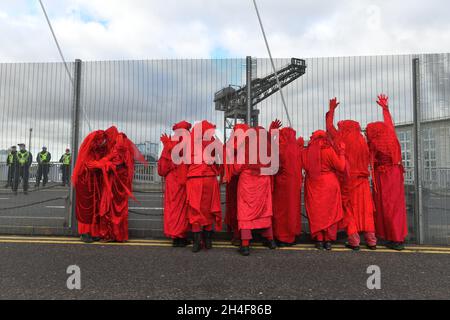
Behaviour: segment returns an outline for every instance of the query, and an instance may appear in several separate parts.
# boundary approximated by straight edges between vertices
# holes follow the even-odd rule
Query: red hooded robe
[[[186,192],[187,166],[186,164],[177,165],[173,163],[171,155],[172,148],[178,143],[176,141],[166,142],[160,158],[158,161],[158,174],[165,178],[164,205],[164,234],[170,238],[186,238],[189,227],[189,223],[187,215]],[[185,121],[183,121],[172,126],[174,131],[178,129],[190,130],[191,124]]]
[[[216,230],[219,231],[222,229],[222,219],[219,183],[217,177],[220,172],[220,166],[216,164],[214,159],[215,155],[208,155],[204,158],[204,152],[205,148],[215,141],[215,137],[209,137],[208,141],[203,141],[204,134],[209,129],[216,129],[214,125],[205,120],[195,125],[191,133],[191,148],[192,162],[189,166],[187,176],[187,182],[186,186],[189,223],[194,227],[209,227],[215,223]],[[196,158],[201,159],[201,163],[195,163]]]
[[[374,184],[374,190],[373,194],[376,212],[375,215],[375,223],[377,236],[388,241],[403,242],[407,235],[407,227],[406,206],[404,190],[404,169],[402,165],[401,148],[395,130],[394,124],[389,111],[387,107],[383,109],[384,122],[376,122],[368,125],[366,131],[369,146],[372,170],[372,176]]]
[[[233,166],[235,174],[239,175],[237,195],[238,216],[238,226],[239,230],[243,230],[266,229],[271,228],[273,212],[272,209],[272,177],[267,175],[261,175],[261,169],[263,166],[259,158],[259,150],[260,146],[259,141],[262,134],[269,135],[267,131],[261,127],[256,127],[258,141],[257,150],[250,150],[250,143],[245,143],[245,164],[236,164]],[[249,162],[250,158],[250,152],[254,153],[255,151],[258,152],[257,163],[253,164]],[[270,138],[267,136],[267,151],[270,152]]]
[[[346,173],[338,175],[340,181],[344,215],[343,225],[347,230],[348,235],[352,235],[361,232],[375,233],[374,216],[374,210],[369,181],[369,151],[368,146],[361,132],[360,126],[358,122],[350,120],[340,121],[338,124],[339,131],[333,126],[334,110],[330,110],[326,116],[327,131],[336,146],[341,142],[345,143],[347,167]]]
[[[301,234],[301,201],[302,175],[302,163],[303,139],[296,140],[296,131],[291,128],[284,128],[279,131],[279,170],[274,179],[273,204],[273,226],[274,238],[281,242],[290,243],[295,242],[295,237]]]
[[[313,133],[308,146],[303,153],[303,164],[306,172],[305,185],[305,205],[308,218],[312,239],[323,240],[318,236],[330,228],[337,230],[337,225],[343,218],[343,212],[340,185],[336,173],[339,172],[343,173],[345,169],[345,158],[343,154],[338,156],[329,141],[326,132],[321,130]],[[335,240],[336,232],[332,232],[329,239],[322,239],[328,241]]]

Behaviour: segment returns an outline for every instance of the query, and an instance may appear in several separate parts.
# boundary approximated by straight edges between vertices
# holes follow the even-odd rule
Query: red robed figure
[[[239,176],[237,190],[237,213],[238,227],[241,232],[241,239],[247,241],[251,239],[251,230],[260,229],[271,229],[267,234],[262,234],[269,239],[273,239],[272,232],[272,185],[271,176],[263,175],[261,173],[262,164],[259,158],[259,141],[262,135],[268,135],[268,132],[262,127],[256,127],[255,130],[258,150],[250,150],[249,138],[241,140],[241,144],[237,146],[238,152],[244,152],[245,156],[244,163],[234,163],[228,171],[230,174]],[[257,163],[250,164],[250,152],[258,153]],[[246,132],[250,128],[246,125],[242,125],[238,128]],[[267,136],[268,149],[270,152],[270,137]]]
[[[128,203],[129,197],[133,197],[132,192],[132,186],[134,171],[134,163],[135,159],[146,162],[132,141],[123,133],[119,133],[116,127],[111,127],[105,131],[97,131],[93,133],[94,139],[89,135],[82,144],[74,173],[74,183],[77,193],[77,213],[80,234],[89,234],[94,237],[99,237],[104,241],[128,241]],[[90,176],[90,180],[85,179]],[[93,193],[88,194],[89,190]]]
[[[339,156],[334,149],[329,140],[325,131],[320,130],[313,133],[310,139],[308,146],[304,151],[303,156],[303,165],[306,172],[305,183],[305,206],[309,221],[311,235],[313,239],[320,242],[324,241],[328,242],[336,240],[338,224],[343,218],[343,212],[340,185],[336,173],[338,172],[343,173],[345,169],[344,145],[339,145]]]
[[[395,130],[394,124],[388,108],[388,98],[381,94],[377,103],[383,108],[383,113],[384,121],[372,123],[367,126],[366,133],[368,140],[373,172],[374,191],[373,195],[376,209],[375,218],[376,233],[378,237],[390,241],[400,243],[404,242],[407,235],[407,227],[406,206],[404,190],[404,169],[402,164],[401,149]]]
[[[228,231],[233,233],[233,237],[232,242],[241,239],[238,224],[238,186],[239,176],[235,169],[235,164],[237,164],[238,141],[235,136],[236,130],[242,130],[244,133],[248,128],[248,124],[236,124],[230,137],[228,142],[224,146],[224,182],[226,182],[226,203],[225,222],[228,228]],[[227,162],[229,156],[232,163]]]
[[[280,242],[291,244],[295,242],[295,237],[301,234],[301,201],[302,175],[302,155],[304,142],[302,138],[296,139],[296,131],[288,127],[279,130],[279,170],[274,179],[273,202],[273,230],[274,238]]]
[[[98,130],[91,133],[85,138],[80,147],[72,178],[72,182],[76,193],[76,216],[78,224],[78,230],[79,234],[89,234],[93,237],[99,237],[99,221],[100,201],[102,197],[104,182],[101,170],[90,170],[87,166],[88,161],[99,160],[107,155],[106,136],[104,130]]]
[[[188,218],[194,232],[200,232],[202,228],[209,231],[214,223],[217,231],[222,230],[222,219],[219,184],[217,177],[220,173],[220,166],[215,163],[214,155],[208,155],[204,156],[204,150],[216,139],[212,136],[207,137],[203,135],[210,129],[216,129],[214,125],[205,120],[194,125],[191,135],[191,156],[192,162],[188,167],[186,188],[187,192]],[[201,163],[194,163],[197,156],[201,161]],[[195,145],[200,146],[196,148]]]
[[[160,138],[164,146],[160,159],[158,161],[158,174],[165,178],[164,205],[164,234],[168,237],[173,239],[182,238],[186,238],[189,227],[189,223],[187,215],[186,192],[187,168],[186,164],[175,165],[173,161],[171,155],[172,148],[179,142],[175,139],[164,135]],[[185,121],[183,121],[172,126],[174,131],[178,129],[190,130],[191,124]]]
[[[330,109],[326,116],[326,121],[327,131],[335,146],[342,142],[346,145],[346,149],[345,155],[347,163],[346,173],[338,175],[341,187],[342,201],[344,212],[344,218],[342,226],[346,228],[349,239],[349,245],[357,247],[360,243],[359,232],[364,232],[367,244],[370,246],[376,246],[374,218],[374,210],[372,196],[370,189],[369,178],[369,151],[367,143],[361,132],[361,128],[358,122],[350,120],[338,121],[338,131],[333,124],[335,110],[339,104],[335,98],[330,101]]]

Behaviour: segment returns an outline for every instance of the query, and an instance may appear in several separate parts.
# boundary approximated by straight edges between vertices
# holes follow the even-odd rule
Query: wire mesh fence
[[[342,102],[336,113],[336,120],[353,119],[359,121],[363,129],[368,123],[382,119],[382,112],[375,102],[378,93],[386,93],[390,98],[391,109],[401,145],[405,171],[405,192],[407,197],[410,240],[438,244],[450,244],[450,54],[418,55],[320,58],[306,59],[307,69],[306,74],[283,88],[293,127],[306,141],[314,130],[325,128],[325,116],[330,98],[337,97]],[[80,129],[77,133],[80,140],[92,129],[104,129],[114,124],[132,139],[150,163],[148,168],[136,166],[135,188],[139,203],[130,203],[130,228],[140,235],[151,229],[157,234],[162,228],[162,183],[155,166],[161,149],[159,138],[162,132],[170,133],[173,123],[182,120],[193,122],[206,119],[216,124],[221,138],[225,129],[223,113],[215,110],[214,93],[228,86],[241,87],[246,84],[246,59],[193,59],[81,62],[80,109]],[[69,188],[60,186],[62,177],[59,160],[67,147],[73,150],[79,146],[72,146],[74,90],[62,63],[21,63],[17,64],[0,64],[0,183],[6,184],[8,169],[6,162],[8,148],[19,143],[25,143],[33,158],[29,181],[30,186],[28,196],[20,192],[15,196],[9,188],[0,189],[0,230],[6,232],[19,232],[26,227],[27,232],[68,233],[73,222]],[[275,118],[288,122],[279,94],[275,94],[258,104],[260,124],[266,126]],[[43,145],[52,153],[48,186],[34,189],[37,166],[35,158]],[[270,61],[266,59],[254,59],[253,77],[261,78],[272,72]],[[278,70],[289,63],[291,59],[274,59]],[[419,116],[416,122],[414,118],[415,96],[419,97]],[[418,79],[413,69],[413,61],[416,57],[420,64]],[[420,127],[418,147],[414,144],[415,129]],[[415,166],[420,169],[421,181],[415,182]],[[419,82],[419,90],[414,90],[414,80]],[[421,157],[414,156],[416,146]],[[69,63],[72,72],[76,63]],[[417,202],[417,191],[421,196]]]

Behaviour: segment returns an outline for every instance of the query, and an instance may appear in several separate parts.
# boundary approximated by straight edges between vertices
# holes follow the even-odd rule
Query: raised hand
[[[282,122],[280,120],[276,119],[271,123],[270,128],[270,130],[278,129],[282,127]]]
[[[160,141],[163,143],[164,147],[168,146],[170,144],[171,140],[171,138],[165,133],[161,135]]]
[[[384,95],[385,94],[380,94],[378,97],[377,104],[383,108],[383,109],[387,109],[388,107],[388,98],[389,100],[388,96]]]
[[[334,110],[339,106],[340,102],[338,102],[336,97],[332,99],[331,99],[329,103],[329,108],[330,110]]]

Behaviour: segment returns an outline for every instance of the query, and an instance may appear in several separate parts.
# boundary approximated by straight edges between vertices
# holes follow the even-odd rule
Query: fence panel
[[[384,92],[388,95],[400,142],[405,169],[405,189],[407,200],[410,241],[416,241],[418,226],[416,220],[419,208],[415,206],[417,185],[414,178],[415,158],[413,107],[414,101],[412,60],[417,57],[420,62],[420,146],[423,199],[422,205],[424,238],[425,243],[449,244],[450,218],[449,190],[450,186],[450,109],[449,54],[415,55],[318,58],[307,59],[306,74],[283,89],[293,126],[307,141],[313,130],[325,129],[325,114],[328,109],[328,100],[336,96],[342,102],[336,113],[336,120],[353,119],[359,121],[363,129],[369,122],[382,120],[381,110],[375,103],[377,94]],[[213,100],[215,92],[230,85],[243,86],[246,81],[246,59],[177,59],[173,60],[109,61],[83,62],[81,68],[81,91],[80,142],[90,130],[106,128],[114,124],[134,141],[150,163],[148,169],[137,164],[134,187],[139,203],[130,202],[130,227],[135,235],[162,234],[162,194],[163,186],[155,165],[161,149],[159,138],[162,132],[170,133],[173,123],[182,120],[193,122],[207,119],[217,125],[219,137],[223,137],[224,121],[222,112],[216,111]],[[0,231],[33,230],[37,232],[53,232],[67,229],[71,212],[68,201],[69,189],[58,186],[62,180],[58,161],[64,150],[71,144],[73,89],[62,63],[25,63],[19,64],[0,64],[0,183],[5,184],[8,170],[5,161],[8,147],[23,141],[35,157],[44,144],[53,155],[48,187],[34,190],[36,164],[32,165],[30,174],[31,193],[14,196],[9,189],[0,189]],[[256,106],[260,113],[259,124],[266,126],[276,117],[288,124],[279,94],[274,94]],[[256,59],[255,77],[262,77],[272,72],[270,61],[266,59]],[[274,59],[278,69],[289,63],[291,59]],[[70,71],[75,67],[72,62],[69,66]]]
[[[72,84],[62,63],[2,63],[0,67],[0,106],[1,110],[0,131],[0,181],[1,185],[0,194],[0,231],[11,233],[42,233],[51,234],[68,232],[68,224],[70,213],[68,206],[69,188],[60,187],[61,182],[58,161],[66,147],[70,147],[71,136]],[[24,194],[21,182],[16,196],[9,188],[4,188],[8,175],[8,168],[5,163],[8,148],[19,143],[25,143],[27,149],[32,153],[34,163],[42,146],[46,146],[53,157],[49,175],[49,182],[45,187],[35,188],[37,164],[33,163],[30,170],[28,194]],[[73,70],[73,63],[68,63],[69,70]]]
[[[450,245],[450,54],[433,54],[423,56],[420,65],[420,102],[421,110],[420,118],[421,122],[420,131],[422,161],[421,165],[423,181],[421,182],[423,195],[423,221],[424,239],[426,243],[432,243]]]

